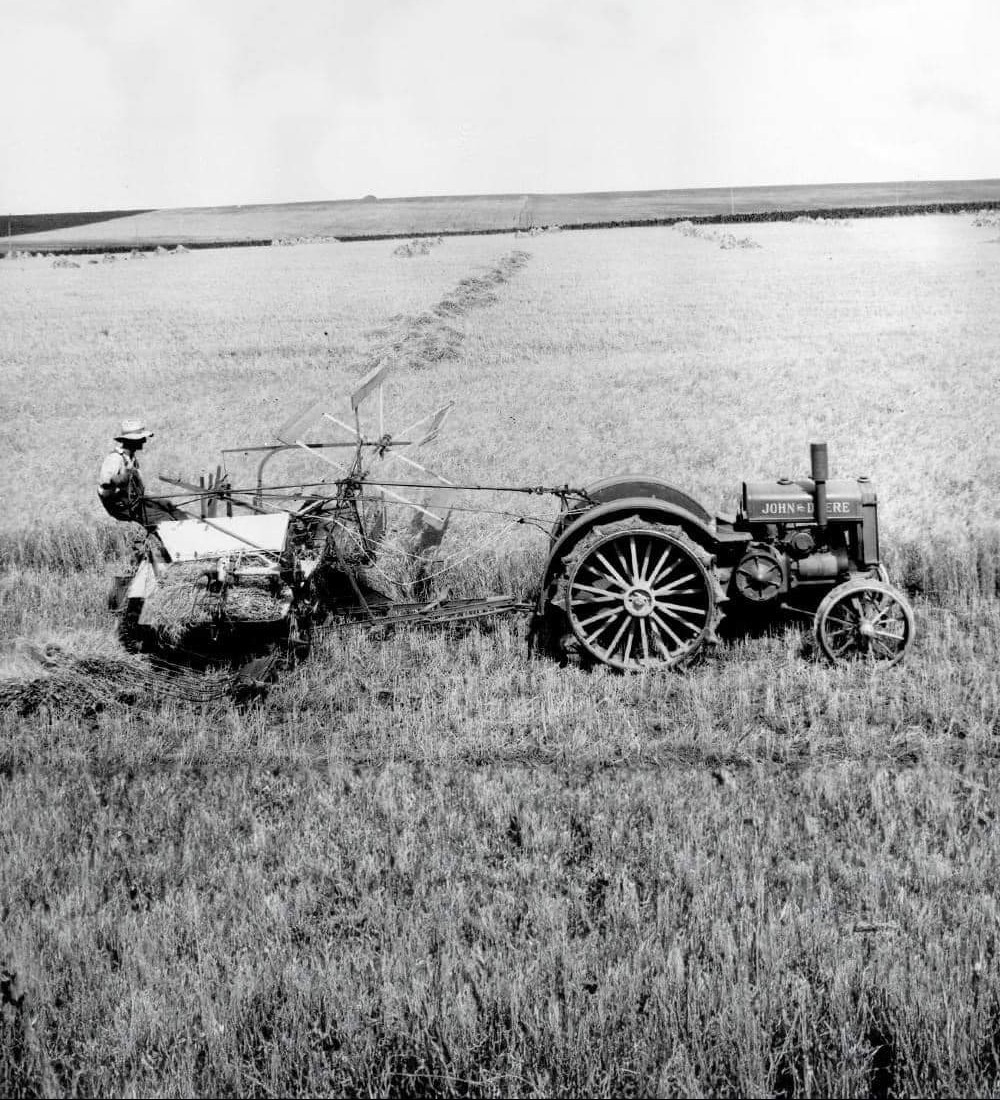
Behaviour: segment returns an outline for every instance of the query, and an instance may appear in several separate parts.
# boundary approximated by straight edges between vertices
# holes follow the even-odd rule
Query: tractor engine
[[[810,587],[824,592],[837,583],[878,568],[879,557],[876,492],[866,477],[853,480],[828,480],[827,444],[812,444],[811,449],[811,478],[744,483],[741,508],[732,529],[751,535],[730,576],[729,595],[751,608],[766,610],[794,592],[804,596]]]

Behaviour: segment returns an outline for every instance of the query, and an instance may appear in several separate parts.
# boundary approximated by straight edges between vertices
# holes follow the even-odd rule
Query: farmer
[[[147,431],[142,420],[123,420],[120,434],[114,438],[119,445],[104,459],[101,467],[98,495],[106,511],[117,520],[138,522],[149,529],[161,521],[190,518],[167,500],[148,497],[139,471],[137,453],[154,434]]]

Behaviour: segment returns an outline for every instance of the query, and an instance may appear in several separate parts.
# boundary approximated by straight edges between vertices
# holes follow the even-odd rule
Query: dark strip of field
[[[12,215],[5,215],[0,222],[0,230],[8,236],[17,236],[50,232],[86,225],[92,225],[131,216],[150,213],[152,208],[89,212]]]
[[[837,218],[980,210],[1000,206],[1000,180],[980,180],[704,189],[661,191],[544,195],[496,195],[371,199],[288,204],[147,211],[93,224],[71,226],[50,232],[19,236],[15,246],[22,250],[97,252],[161,246],[214,247],[239,244],[245,245],[335,237],[340,240],[374,240],[427,235],[461,235],[526,231],[552,227],[572,229],[675,224],[679,220],[722,223],[788,219],[802,214]]]

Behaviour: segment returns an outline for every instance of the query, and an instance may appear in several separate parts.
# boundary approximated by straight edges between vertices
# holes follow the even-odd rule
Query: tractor
[[[876,491],[868,479],[829,480],[827,445],[811,444],[811,478],[743,483],[738,514],[713,516],[693,498],[660,479],[642,475],[612,477],[590,486],[576,498],[567,498],[553,528],[535,615],[536,633],[568,663],[601,664],[627,672],[686,664],[704,645],[715,643],[723,616],[735,627],[759,622],[781,610],[803,613],[813,618],[816,643],[824,656],[835,663],[862,658],[884,668],[900,662],[914,635],[914,614],[904,594],[890,584],[880,558]]]

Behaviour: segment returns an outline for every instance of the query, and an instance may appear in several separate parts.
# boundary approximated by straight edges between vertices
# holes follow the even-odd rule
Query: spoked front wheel
[[[565,562],[558,598],[573,636],[591,660],[628,672],[676,666],[694,655],[704,642],[715,637],[718,583],[711,569],[711,557],[677,528],[631,516],[615,523],[596,526],[579,542]]]
[[[840,585],[828,593],[816,611],[814,627],[818,645],[826,657],[832,662],[867,661],[878,667],[890,667],[902,660],[915,632],[913,611],[905,597],[889,584],[879,580],[856,580]]]

